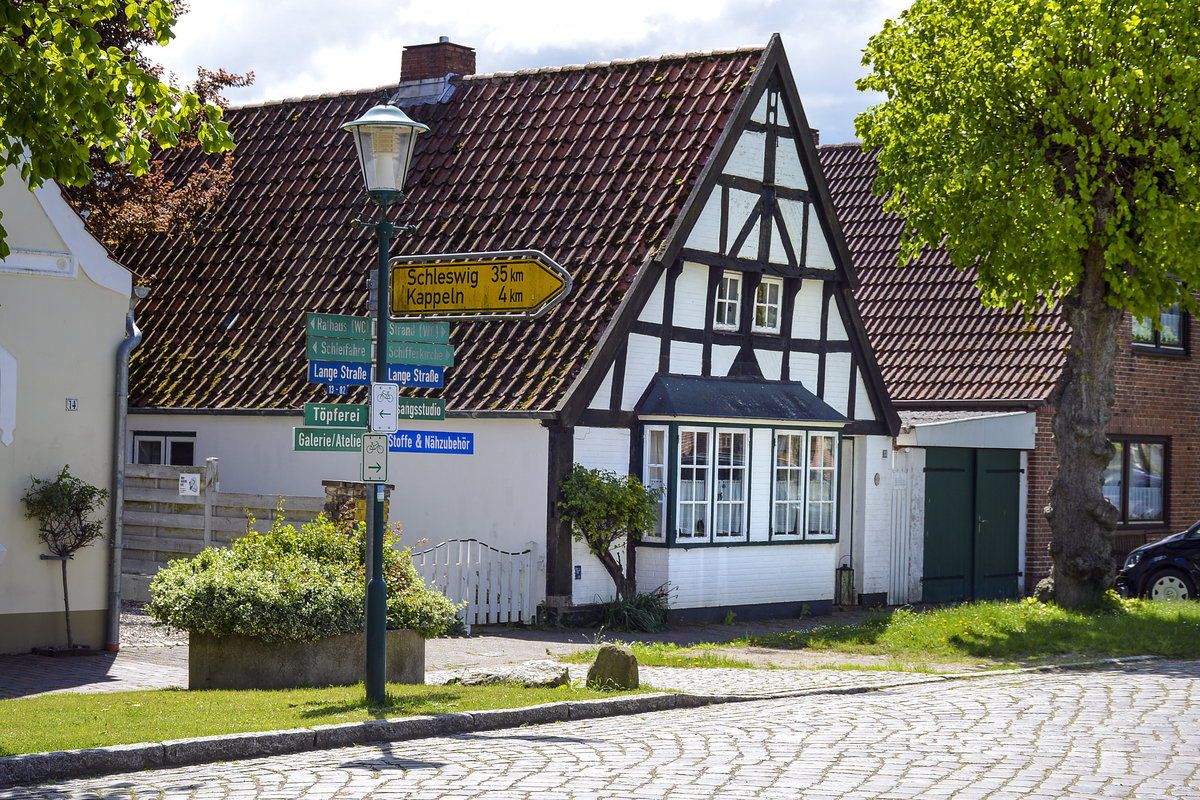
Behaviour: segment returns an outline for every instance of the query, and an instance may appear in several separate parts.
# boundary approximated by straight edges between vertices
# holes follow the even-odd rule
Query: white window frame
[[[763,333],[779,333],[781,329],[783,289],[783,282],[781,278],[770,276],[763,276],[755,290],[754,315],[752,331]]]
[[[655,528],[643,534],[642,541],[665,543],[668,520],[667,478],[670,460],[670,443],[669,428],[665,426],[648,426],[644,429],[643,480],[644,485],[650,488],[659,488],[661,492],[657,506],[657,520]],[[660,446],[656,455],[654,444],[655,439],[659,440]]]
[[[707,426],[681,426],[678,430],[678,441],[675,448],[676,476],[676,493],[673,499],[675,514],[675,543],[680,544],[722,544],[748,541],[748,527],[750,476],[750,429]],[[723,437],[729,437],[731,447],[735,438],[741,438],[742,464],[720,465],[720,444]],[[722,475],[729,477],[740,476],[741,497],[721,497]],[[695,443],[704,437],[703,453],[693,444],[691,459],[685,462],[684,453],[685,439],[690,436]],[[684,486],[696,484],[695,475],[699,470],[703,475],[702,497]],[[693,474],[693,479],[684,483],[685,470]],[[718,520],[722,521],[721,527],[730,529],[718,531]],[[688,524],[687,530],[681,529],[681,523]]]
[[[150,431],[138,431],[133,434],[131,459],[131,463],[183,466],[195,466],[195,446],[196,438],[195,434],[181,433],[161,433]],[[144,442],[161,444],[159,460],[155,461],[148,460],[144,461],[139,458],[139,445]],[[173,455],[175,444],[189,443],[193,449],[193,457],[185,464],[174,464]]]
[[[715,329],[726,330],[737,330],[740,326],[740,315],[742,276],[741,272],[731,271],[724,271],[717,287],[713,325]]]
[[[717,428],[715,432],[714,442],[713,519],[711,541],[718,542],[745,541],[748,535],[747,526],[748,513],[750,438],[749,431],[744,429]],[[741,464],[732,464],[732,455],[729,464],[722,465],[721,460],[723,438],[728,438],[731,455],[734,451],[734,443],[737,438],[741,439]],[[723,486],[726,482],[729,486],[740,485],[740,497],[723,497]],[[739,480],[734,481],[733,476],[739,476]]]
[[[807,528],[805,534],[805,541],[832,541],[837,539],[838,463],[838,435],[833,433],[810,431],[808,435],[808,451],[806,495]],[[815,463],[818,455],[827,455],[820,463]],[[819,452],[816,444],[822,442]]]
[[[815,430],[806,431],[781,429],[775,431],[772,462],[771,535],[772,541],[798,541],[831,542],[837,540],[838,465],[838,433]],[[798,442],[801,450],[794,456],[780,460],[782,453],[793,453],[792,446]],[[815,463],[816,456],[828,456]],[[788,476],[781,481],[781,473]]]
[[[684,543],[708,542],[711,535],[711,518],[713,477],[714,473],[712,459],[714,431],[711,427],[679,427],[676,454],[675,540]],[[684,441],[690,435],[692,443],[691,458],[685,463],[684,456]],[[696,493],[697,474],[703,475],[701,492]],[[689,524],[686,532],[679,526],[685,522]],[[684,480],[686,470],[691,476],[688,482]],[[701,437],[704,437],[703,446],[699,445]]]

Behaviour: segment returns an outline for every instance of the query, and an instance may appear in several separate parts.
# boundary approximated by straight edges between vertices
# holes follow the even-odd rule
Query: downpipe
[[[112,446],[112,467],[110,497],[111,521],[109,560],[109,599],[105,651],[119,652],[120,642],[121,588],[123,543],[123,518],[125,467],[125,442],[127,425],[129,366],[131,354],[141,343],[143,335],[136,323],[135,306],[149,295],[149,287],[134,285],[126,318],[126,335],[117,352],[114,422],[114,434]]]

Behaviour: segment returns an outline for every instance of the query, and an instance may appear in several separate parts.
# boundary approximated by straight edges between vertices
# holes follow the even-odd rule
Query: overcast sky
[[[868,39],[908,4],[908,0],[601,0],[336,0],[191,0],[191,9],[176,26],[177,38],[164,49],[149,52],[186,84],[194,78],[196,66],[255,73],[255,85],[226,93],[232,105],[383,86],[398,81],[402,46],[435,42],[441,36],[476,49],[478,73],[485,73],[766,44],[772,32],[780,32],[811,125],[820,130],[822,143],[854,140],[853,117],[876,100],[855,90],[853,81],[863,73],[860,55]]]

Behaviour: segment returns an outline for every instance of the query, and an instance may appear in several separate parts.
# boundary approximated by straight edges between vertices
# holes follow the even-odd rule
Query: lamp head
[[[413,120],[399,108],[393,105],[379,104],[370,109],[359,118],[341,125],[341,129],[352,132],[366,189],[370,193],[392,193],[401,194],[414,150],[416,136],[428,130],[428,126]]]

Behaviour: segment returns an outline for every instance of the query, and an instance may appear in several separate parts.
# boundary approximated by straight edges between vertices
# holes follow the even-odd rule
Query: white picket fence
[[[532,623],[536,612],[536,597],[535,542],[529,542],[525,550],[515,553],[498,549],[474,539],[452,539],[425,550],[411,552],[412,562],[428,586],[441,592],[456,604],[466,604],[459,614],[468,632],[475,624]]]

